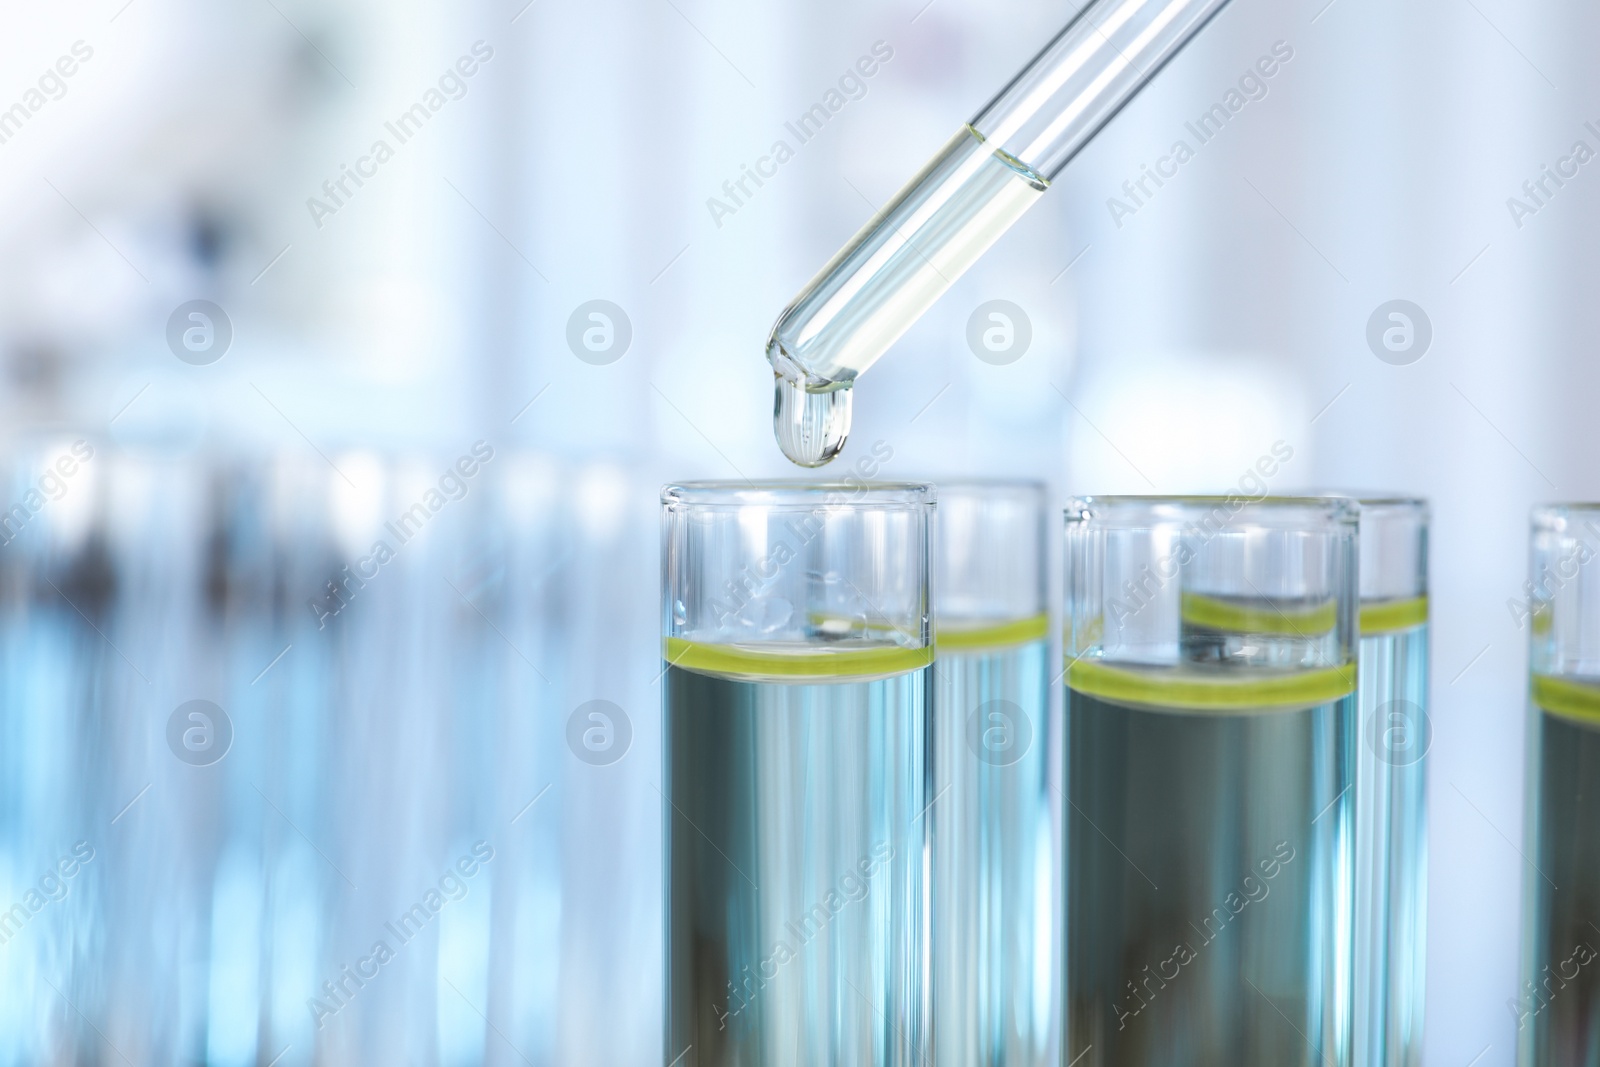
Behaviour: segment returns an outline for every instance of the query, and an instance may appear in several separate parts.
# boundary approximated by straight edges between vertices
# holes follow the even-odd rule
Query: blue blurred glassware
[[[94,453],[62,491],[53,483],[0,551],[0,915],[21,901],[28,921],[0,924],[0,1064],[25,1066],[52,1060],[232,1064],[389,1063],[418,1051],[439,1064],[476,1064],[508,1055],[543,1063],[624,1058],[659,1031],[651,1017],[592,1036],[610,1008],[594,995],[653,925],[654,877],[611,879],[616,834],[633,834],[646,851],[649,748],[606,778],[573,756],[563,734],[570,710],[601,692],[637,708],[649,691],[649,670],[606,683],[618,647],[644,647],[656,629],[634,589],[653,563],[643,523],[610,509],[598,520],[560,463],[507,452],[361,584],[345,572],[455,461],[337,454],[338,471],[321,459],[247,454],[197,457],[126,443]],[[23,443],[7,458],[5,498],[21,501],[72,438]],[[227,746],[206,747],[224,721],[231,730]],[[393,952],[379,967],[371,958],[378,940]],[[567,907],[576,878],[587,908]],[[50,902],[29,912],[30,889]],[[409,914],[423,929],[401,938]],[[200,720],[185,706],[210,701]]]
[[[120,749],[118,733],[96,715],[101,694],[139,684],[96,631],[113,631],[116,593],[124,578],[107,540],[102,509],[95,505],[93,447],[73,453],[73,438],[36,437],[12,442],[0,504],[0,572],[3,576],[4,611],[0,619],[0,935],[0,1064],[45,1062],[62,1049],[88,1051],[93,1031],[83,1020],[103,1019],[120,996],[104,945],[122,917],[113,887],[119,860],[105,830],[116,809],[106,810],[121,786],[99,770]],[[63,477],[57,466],[63,459],[72,463],[73,475]]]
[[[940,482],[933,582],[936,629],[932,758],[935,802],[931,807],[933,872],[934,1063],[978,1067],[1043,1064],[1050,1050],[1051,1024],[1059,990],[1053,971],[1053,852],[1049,773],[1049,676],[1045,486],[1031,482]]]

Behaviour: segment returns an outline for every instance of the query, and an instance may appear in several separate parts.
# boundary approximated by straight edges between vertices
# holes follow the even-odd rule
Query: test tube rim
[[[1566,533],[1570,522],[1582,517],[1593,519],[1600,519],[1600,502],[1568,502],[1536,506],[1531,512],[1531,527],[1534,532]]]
[[[775,479],[759,481],[710,480],[677,482],[664,485],[661,491],[661,504],[667,508],[722,508],[737,509],[750,507],[811,509],[824,508],[869,509],[932,509],[936,503],[936,487],[930,483],[908,482],[814,482]],[[829,499],[835,495],[842,495],[845,499]]]
[[[980,612],[968,615],[954,610],[947,603],[942,609],[936,607],[935,616],[944,615],[946,623],[954,622],[958,628],[981,628],[999,622],[1040,619],[1047,627],[1050,608],[1049,574],[1050,514],[1050,487],[1043,479],[977,476],[938,480],[935,484],[941,495],[940,524],[948,522],[959,506],[958,502],[1001,502],[1029,509],[1028,522],[1036,526],[1038,585],[1034,610],[1023,612],[1013,610]],[[935,558],[942,558],[945,550],[942,546],[935,551]],[[941,594],[936,592],[934,599],[937,606]]]
[[[954,497],[978,496],[984,494],[997,498],[1038,504],[1041,516],[1049,518],[1049,485],[1042,480],[1019,478],[983,478],[929,479],[943,502],[954,503]]]
[[[1408,494],[1379,491],[1330,490],[1315,495],[1331,498],[1350,500],[1363,508],[1376,507],[1412,510],[1425,518],[1431,517],[1431,504],[1428,498]]]
[[[1427,498],[1377,492],[1330,491],[1323,495],[1352,501],[1358,506],[1363,547],[1359,581],[1364,611],[1376,605],[1393,604],[1404,601],[1422,605],[1417,611],[1426,620],[1431,585],[1429,563],[1432,517],[1431,504]],[[1373,573],[1369,573],[1366,547],[1369,542],[1380,546],[1376,551],[1383,553],[1383,545],[1393,545],[1384,535],[1397,527],[1409,538],[1416,553],[1415,568],[1408,568],[1409,581],[1395,582],[1396,573],[1381,565]]]
[[[966,477],[929,479],[927,484],[933,485],[938,489],[962,490],[975,489],[1004,489],[1048,492],[1048,484],[1042,479],[1000,477],[979,477]]]
[[[1360,505],[1349,497],[1273,495],[1258,498],[1248,498],[1237,495],[1180,495],[1107,495],[1071,497],[1064,511],[1067,527],[1090,525],[1131,529],[1182,522],[1187,517],[1231,506],[1230,501],[1243,501],[1228,522],[1232,525],[1265,515],[1305,515],[1306,522],[1292,524],[1309,529],[1342,526],[1358,527]]]

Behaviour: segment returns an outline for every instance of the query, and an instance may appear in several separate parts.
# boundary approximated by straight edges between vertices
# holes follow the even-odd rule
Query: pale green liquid
[[[1352,859],[1354,696],[1301,710],[1208,712],[1125,707],[1068,689],[1066,1035],[1063,1063],[1081,1055],[1076,1067],[1342,1067],[1351,1063],[1350,1014]]]
[[[697,1067],[912,1067],[928,1055],[926,834],[929,668],[855,682],[754,682],[670,666],[664,675],[664,812],[667,855],[667,1045],[661,1063]]]
[[[826,464],[843,447],[851,426],[850,386],[1043,194],[1048,182],[1021,164],[995,150],[967,126],[812,280],[780,318],[768,340],[768,357],[777,373],[773,425],[780,448],[792,462],[809,468]]]
[[[1532,849],[1525,893],[1529,903],[1525,938],[1523,986],[1507,1004],[1517,1018],[1522,1067],[1593,1067],[1600,1064],[1600,929],[1600,796],[1600,722],[1577,720],[1536,708],[1533,713]],[[1595,691],[1594,702],[1600,705],[1600,680],[1583,683]]]
[[[935,667],[933,851],[934,899],[935,1063],[940,1067],[991,1067],[1044,1064],[1055,992],[1051,978],[1052,889],[1049,813],[1046,642],[1038,641],[1016,647],[939,654]]]
[[[1407,630],[1364,637],[1360,645],[1360,742],[1358,746],[1356,992],[1357,1067],[1416,1067],[1420,1062],[1424,998],[1427,867],[1425,811],[1427,729],[1421,716],[1427,710],[1428,630],[1425,624]]]

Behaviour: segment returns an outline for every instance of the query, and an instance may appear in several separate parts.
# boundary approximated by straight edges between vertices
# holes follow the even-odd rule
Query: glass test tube
[[[920,1062],[927,1054],[929,1028],[927,839],[929,707],[933,652],[928,589],[933,490],[920,485],[818,486],[701,483],[666,487],[663,493],[664,735],[667,961],[666,1063],[703,1067],[825,1062],[880,1067]]]
[[[1530,579],[1524,619],[1531,623],[1528,812],[1529,869],[1524,883],[1523,984],[1510,1006],[1517,1017],[1520,1064],[1526,1067],[1600,1063],[1595,1037],[1600,1018],[1600,913],[1600,563],[1600,504],[1541,507],[1533,514]]]
[[[1032,482],[940,483],[934,581],[937,628],[933,733],[933,938],[935,1065],[990,1067],[1045,1064],[1056,984],[1052,979],[1053,866],[1048,771],[1048,611],[1046,603],[1046,489]]]
[[[1092,0],[968,123],[835,256],[784,310],[767,340],[767,356],[775,372],[774,430],[781,448],[791,461],[804,466],[824,465],[842,448],[850,430],[852,385],[1043,193],[1051,181],[1199,30],[1227,4],[1228,0]]]
[[[1425,807],[1427,750],[1430,744],[1429,693],[1428,504],[1420,499],[1360,498],[1359,718],[1362,742],[1357,746],[1356,831],[1357,865],[1355,1045],[1356,1067],[1416,1067],[1420,1062],[1424,997],[1427,865]]]
[[[1064,1060],[1092,1067],[1201,1064],[1346,1067],[1351,1063],[1352,842],[1357,613],[1356,512],[1348,500],[1209,498],[1086,498],[1071,503],[1066,521],[1067,784]]]

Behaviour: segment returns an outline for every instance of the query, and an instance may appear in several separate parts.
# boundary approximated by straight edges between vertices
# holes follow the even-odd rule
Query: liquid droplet
[[[778,373],[775,377],[774,432],[781,450],[788,459],[799,466],[813,468],[827,464],[842,450],[847,440],[851,424],[852,392],[848,385],[824,392],[808,392],[803,382],[795,382]]]

